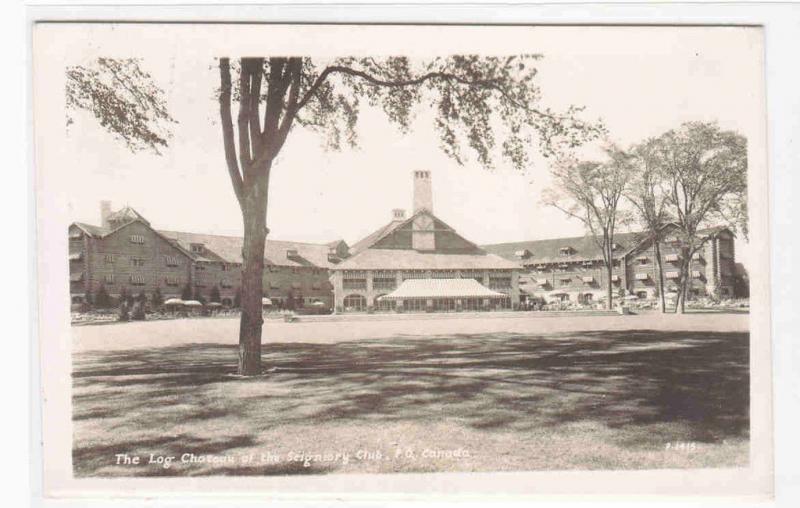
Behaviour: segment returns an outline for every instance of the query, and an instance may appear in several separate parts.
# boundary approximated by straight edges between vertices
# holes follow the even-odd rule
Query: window
[[[233,287],[231,283],[228,281],[224,280],[220,282],[221,289],[222,288],[227,289]]]
[[[649,258],[648,258],[644,256],[638,258],[637,261],[639,265],[647,265],[649,262]]]
[[[145,259],[143,258],[131,258],[131,266],[136,267],[141,267],[145,266]]]
[[[376,311],[381,311],[385,312],[390,311],[394,311],[396,308],[396,301],[392,300],[382,299],[379,298],[386,295],[379,295],[375,297],[373,306]]]
[[[105,254],[104,257],[104,262],[108,264],[113,264],[115,260],[115,258],[114,254]]]
[[[592,284],[596,281],[595,280],[593,276],[586,276],[582,277],[582,282],[586,284]]]
[[[287,249],[286,253],[286,257],[289,259],[295,258],[299,257],[298,251],[295,249]]]
[[[561,278],[560,281],[561,285],[568,285],[571,283],[572,279],[567,277],[565,278]]]
[[[113,274],[106,274],[104,277],[104,283],[106,284],[113,285],[115,281],[114,276]]]
[[[391,271],[373,271],[373,277],[372,281],[373,285],[373,289],[378,290],[393,290],[396,286],[396,282],[395,273]]]
[[[205,266],[201,264],[196,264],[195,266],[195,270],[198,271],[203,271],[205,270]]]
[[[366,298],[361,295],[349,295],[344,298],[344,308],[345,312],[353,312],[364,311],[366,308]]]
[[[456,277],[456,270],[435,270],[431,272],[431,278],[436,279],[451,279]]]
[[[69,256],[69,261],[79,261],[83,258],[82,252],[76,252],[74,253],[70,253]]]
[[[179,281],[177,277],[166,277],[165,280],[166,285],[171,286],[177,286],[179,285]]]
[[[176,267],[180,265],[179,260],[177,257],[173,256],[165,256],[165,262],[166,266],[171,267]]]
[[[679,272],[677,271],[667,271],[665,274],[666,279],[678,279],[679,277]]]
[[[145,281],[144,276],[140,275],[131,275],[130,278],[130,284],[133,285],[137,286],[141,286],[145,285]]]
[[[221,263],[221,271],[230,271],[230,266],[223,263],[222,265]]]
[[[645,273],[636,273],[635,278],[640,281],[645,281],[649,279],[649,274]]]
[[[489,281],[489,289],[506,289],[511,288],[512,283],[511,281],[511,277],[499,276],[490,276]]]
[[[567,256],[573,254],[575,251],[572,247],[568,246],[564,246],[566,247],[561,247],[559,250],[559,254],[563,256]]]
[[[204,244],[200,243],[194,243],[190,244],[190,249],[192,253],[202,253],[204,250]]]
[[[143,235],[131,235],[130,238],[130,242],[136,244],[143,244],[145,243],[145,239]]]
[[[424,270],[404,270],[401,275],[403,281],[411,279],[422,279],[426,278],[426,274]]]
[[[356,290],[366,290],[366,273],[362,271],[345,271],[343,275],[343,289]]]
[[[467,278],[473,279],[482,284],[484,279],[484,272],[480,270],[462,270],[460,273],[460,277],[463,279],[469,279]]]

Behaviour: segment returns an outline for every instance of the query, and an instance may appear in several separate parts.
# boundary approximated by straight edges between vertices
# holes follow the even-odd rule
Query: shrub
[[[110,296],[103,285],[101,285],[98,290],[96,296],[95,294],[94,303],[97,308],[107,308],[112,307],[113,303]]]

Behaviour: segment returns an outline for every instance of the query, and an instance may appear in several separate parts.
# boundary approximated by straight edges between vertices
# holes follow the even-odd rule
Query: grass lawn
[[[75,476],[238,475],[583,469],[623,469],[745,466],[748,462],[749,388],[747,315],[706,316],[561,318],[421,321],[417,322],[276,324],[265,327],[264,364],[270,370],[261,377],[246,379],[235,377],[237,320],[193,320],[76,327],[73,361],[73,461]],[[139,464],[117,464],[116,453],[139,458]],[[174,457],[168,467],[147,461],[152,457]]]

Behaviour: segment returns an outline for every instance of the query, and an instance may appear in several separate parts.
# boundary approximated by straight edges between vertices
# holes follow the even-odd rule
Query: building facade
[[[70,293],[73,303],[82,303],[102,290],[117,299],[123,292],[135,296],[143,291],[148,298],[158,289],[164,299],[182,297],[188,292],[192,298],[210,301],[216,292],[222,305],[234,305],[241,284],[242,238],[234,236],[210,235],[154,229],[146,219],[129,206],[112,213],[109,202],[101,202],[101,226],[73,223],[69,228]],[[321,302],[324,308],[333,308],[332,286],[329,279],[329,270],[348,256],[348,245],[342,241],[320,244],[268,240],[265,249],[264,294],[277,307],[298,308]]]
[[[520,282],[524,299],[588,303],[606,298],[608,276],[601,250],[591,237],[574,237],[488,245],[482,247],[510,261],[515,261],[522,271]],[[735,297],[735,267],[734,234],[722,226],[701,231],[700,236],[705,239],[703,245],[690,262],[690,298],[713,295],[723,298]],[[615,295],[634,295],[642,299],[656,298],[658,274],[654,241],[645,232],[615,234],[611,280]],[[676,236],[669,234],[675,227],[667,226],[660,246],[665,292],[677,292],[681,257],[681,246]]]
[[[351,247],[348,258],[331,268],[335,312],[444,312],[466,310],[485,310],[516,309],[519,304],[519,264],[488,252],[461,236],[451,227],[433,214],[432,186],[431,173],[427,171],[414,171],[413,215],[406,217],[404,210],[392,210],[391,221]],[[407,284],[405,290],[399,291],[408,280],[427,281],[423,284]],[[479,284],[470,286],[458,282],[465,279],[473,280]]]

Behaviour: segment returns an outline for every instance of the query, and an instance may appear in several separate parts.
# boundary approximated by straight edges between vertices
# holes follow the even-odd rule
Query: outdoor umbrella
[[[171,299],[167,299],[164,303],[164,305],[183,305],[184,301],[178,298],[169,298]]]
[[[204,305],[200,302],[195,300],[191,300],[183,302],[184,305],[192,307],[196,307]]]

